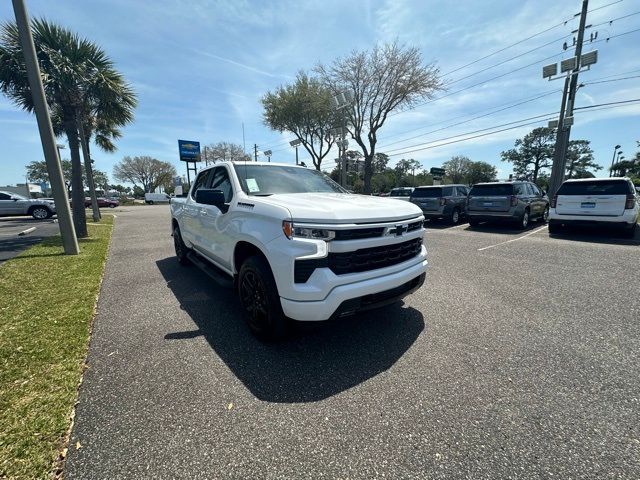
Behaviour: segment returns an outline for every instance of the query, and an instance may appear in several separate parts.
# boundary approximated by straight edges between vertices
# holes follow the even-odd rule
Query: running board
[[[233,289],[234,284],[233,280],[230,277],[206,260],[201,257],[193,251],[191,251],[186,254],[189,261],[199,268],[220,286],[220,287]]]

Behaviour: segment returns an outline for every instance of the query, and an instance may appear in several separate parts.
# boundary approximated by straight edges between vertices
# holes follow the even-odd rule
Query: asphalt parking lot
[[[241,322],[238,303],[230,291],[217,289],[198,269],[180,267],[173,255],[167,205],[119,212],[101,292],[65,470],[65,478],[368,478],[493,479],[497,478],[640,479],[640,274],[640,241],[582,232],[552,237],[541,224],[522,232],[490,225],[478,227],[431,225],[426,236],[430,265],[425,285],[402,303],[318,327],[300,329],[287,342],[271,345],[256,341]]]
[[[14,257],[27,248],[40,242],[45,238],[59,233],[58,223],[54,219],[38,220],[25,216],[23,217],[0,217],[0,263]],[[27,231],[23,236],[19,233]],[[29,231],[32,227],[36,230]]]

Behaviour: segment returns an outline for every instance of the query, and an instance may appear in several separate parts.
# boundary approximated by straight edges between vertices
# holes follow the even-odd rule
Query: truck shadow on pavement
[[[397,362],[416,340],[425,327],[422,314],[417,310],[399,303],[361,314],[303,328],[298,326],[288,339],[278,343],[268,344],[255,339],[244,323],[238,301],[233,291],[219,288],[202,272],[195,267],[183,268],[173,256],[155,262],[183,310],[190,316],[197,328],[189,331],[166,333],[164,338],[169,341],[183,341],[202,336],[236,376],[260,400],[280,403],[313,402],[328,398],[355,386],[387,370]]]

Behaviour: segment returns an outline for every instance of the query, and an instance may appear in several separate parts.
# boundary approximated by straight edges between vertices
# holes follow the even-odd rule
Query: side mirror
[[[196,191],[195,200],[197,203],[216,206],[218,208],[222,211],[226,211],[225,199],[224,194],[221,190],[215,189],[208,189],[200,188]]]

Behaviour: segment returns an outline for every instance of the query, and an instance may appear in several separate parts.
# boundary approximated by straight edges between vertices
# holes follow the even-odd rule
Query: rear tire
[[[176,256],[180,265],[186,266],[190,263],[188,257],[189,250],[182,238],[179,227],[175,227],[173,231],[174,245]]]
[[[630,228],[626,228],[624,231],[624,236],[627,238],[633,239],[635,236],[635,235],[637,228],[637,223],[634,223]]]
[[[517,225],[519,229],[524,230],[529,226],[530,217],[530,213],[528,209],[525,209],[525,210],[518,220]]]
[[[454,208],[454,209],[450,217],[449,222],[453,225],[457,225],[460,221],[460,211],[458,208]]]
[[[287,320],[283,312],[276,284],[270,268],[265,259],[259,256],[252,256],[245,260],[240,269],[238,280],[238,292],[245,320],[250,330],[258,339],[266,341],[274,341],[284,338],[287,332]]]
[[[146,202],[150,205],[154,205],[154,203],[155,202],[151,201]]]
[[[548,230],[550,234],[556,234],[561,233],[562,230],[561,225],[560,225],[556,223],[551,223],[551,221],[548,225]]]

